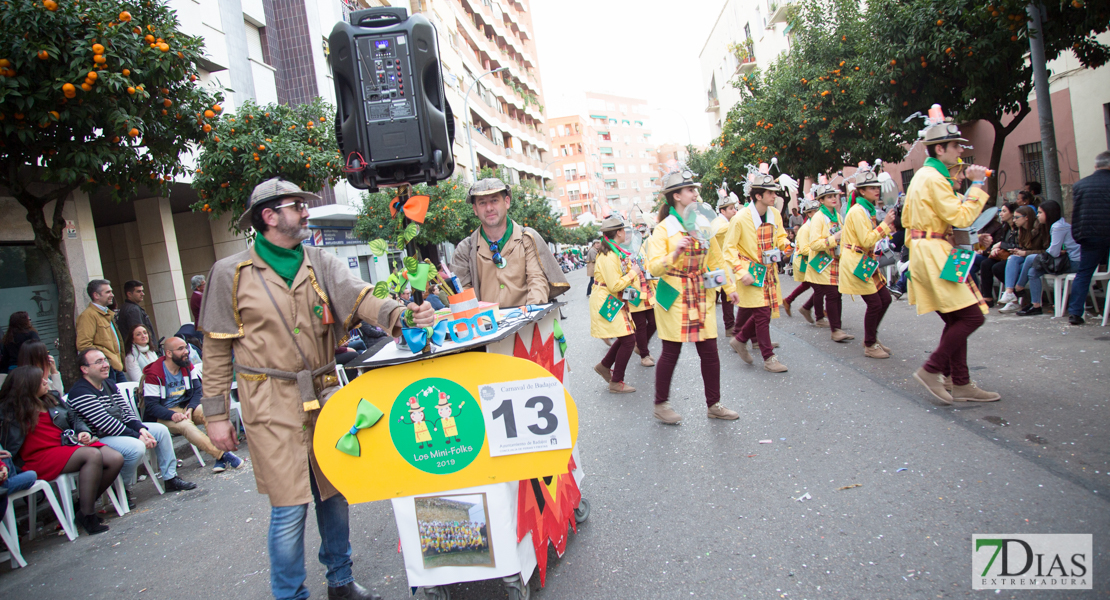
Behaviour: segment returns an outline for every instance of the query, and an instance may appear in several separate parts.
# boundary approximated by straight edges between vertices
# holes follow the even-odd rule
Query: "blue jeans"
[[[1032,266],[1033,260],[1037,254],[1031,253],[1023,257],[1012,255],[1007,259],[1005,289],[1012,289],[1018,286],[1024,287],[1027,282],[1028,276],[1028,271]]]
[[[980,265],[984,259],[984,255],[980,253],[976,253],[973,258],[971,273],[971,277],[978,288],[979,287],[982,291],[982,284],[980,280]],[[989,289],[986,296],[990,296]]]
[[[306,575],[304,551],[304,532],[308,504],[291,506],[272,506],[268,539],[268,549],[271,565],[271,587],[274,597],[279,600],[291,599],[302,600],[309,598],[310,594],[305,584]],[[321,501],[315,477],[310,475],[311,487],[315,504],[316,518],[321,539],[319,561],[327,567],[326,576],[329,587],[340,587],[354,581],[351,557],[352,550],[349,540],[349,509],[347,501],[340,493],[325,501]]]
[[[1028,288],[1030,292],[1031,302],[1035,304],[1041,304],[1042,296],[1042,288],[1043,282],[1042,278],[1046,273],[1036,266],[1029,269],[1029,273]],[[1078,265],[1074,264],[1070,264],[1069,269],[1064,273],[1075,273]]]
[[[140,439],[127,436],[107,436],[99,439],[106,445],[121,453],[124,458],[124,464],[120,473],[125,484],[129,486],[135,482],[137,467],[142,461],[147,449],[144,443]],[[176,477],[177,460],[174,450],[170,432],[165,426],[159,423],[151,423],[143,422],[144,427],[153,435],[157,442],[156,451],[159,463],[159,468],[164,481]]]
[[[1084,310],[1092,275],[1098,266],[1110,260],[1110,243],[1097,244],[1093,242],[1089,242],[1081,246],[1081,257],[1070,294],[1068,309],[1069,315],[1083,316]]]
[[[6,493],[12,493],[24,490],[30,488],[35,482],[37,478],[37,474],[33,471],[18,471],[11,458],[6,458],[1,460],[7,468],[8,478],[2,483],[0,483],[0,489],[6,490]],[[0,518],[2,518],[2,513],[0,513]]]

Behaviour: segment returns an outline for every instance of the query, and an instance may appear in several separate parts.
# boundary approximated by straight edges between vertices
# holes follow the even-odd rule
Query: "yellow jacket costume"
[[[838,285],[838,265],[839,257],[835,257],[835,249],[839,244],[831,238],[833,223],[821,209],[811,217],[808,244],[808,257],[811,261],[818,253],[825,252],[833,257],[833,263],[828,265],[822,272],[811,266],[807,268],[804,279],[812,284],[825,285]]]
[[[595,265],[594,282],[590,298],[590,328],[592,337],[605,339],[625,336],[635,332],[631,319],[628,304],[622,301],[623,306],[611,322],[605,319],[599,312],[610,295],[620,300],[623,291],[630,286],[635,287],[639,285],[639,278],[631,271],[622,274],[621,258],[615,251],[598,254]]]
[[[649,279],[646,277],[638,277],[638,283],[641,301],[638,306],[633,306],[630,302],[628,305],[630,312],[635,313],[642,312],[654,309],[654,305],[655,291],[657,283],[657,279]],[[639,253],[640,263],[646,272],[648,262],[646,256],[646,242],[640,246]]]
[[[746,308],[772,307],[772,317],[778,317],[779,302],[770,302],[767,297],[781,298],[777,268],[774,264],[768,265],[763,287],[741,284],[740,279],[753,262],[762,264],[762,253],[759,248],[754,216],[759,216],[751,203],[742,207],[731,220],[725,239],[724,255],[733,279],[737,282],[736,290],[739,297],[738,306]],[[765,215],[760,219],[762,224],[768,217],[775,228],[771,242],[773,247],[786,252],[789,248],[788,237],[782,224],[781,215],[773,207],[769,207]],[[771,285],[773,289],[764,290]]]
[[[812,222],[812,218],[805,221],[798,229],[795,235],[795,253],[792,260],[793,270],[793,277],[796,282],[804,282],[806,275],[801,266],[801,261],[808,261],[809,257],[809,246],[810,226]],[[808,264],[805,270],[808,271]]]
[[[678,291],[678,297],[667,311],[656,302],[655,315],[660,339],[670,341],[699,341],[717,338],[715,312],[716,292],[704,288],[701,274],[711,270],[726,268],[719,245],[714,238],[710,238],[708,249],[703,246],[697,251],[701,256],[694,262],[695,251],[688,249],[675,261],[672,255],[681,239],[688,234],[676,218],[672,215],[663,220],[655,229],[647,242],[648,271]],[[730,280],[723,287],[725,294],[735,292],[735,287]],[[700,327],[690,328],[691,323],[700,323]],[[697,301],[691,305],[688,298],[693,298]],[[660,284],[656,284],[657,299]],[[691,263],[695,263],[693,267],[687,268]]]
[[[845,217],[841,238],[841,261],[838,288],[842,294],[870,295],[878,292],[878,284],[883,281],[878,268],[866,282],[854,275],[854,271],[865,256],[871,256],[874,246],[883,238],[892,233],[892,228],[883,223],[877,225],[864,206],[858,203],[850,209]]]
[[[908,188],[902,216],[903,225],[907,231],[906,241],[910,254],[910,279],[908,284],[909,304],[917,306],[918,314],[936,311],[948,313],[979,303],[983,314],[989,312],[973,282],[959,283],[943,280],[940,276],[952,247],[944,237],[950,227],[967,227],[977,218],[989,196],[985,191],[974,187],[970,190],[966,201],[956,194],[945,175],[927,164],[915,174]]]

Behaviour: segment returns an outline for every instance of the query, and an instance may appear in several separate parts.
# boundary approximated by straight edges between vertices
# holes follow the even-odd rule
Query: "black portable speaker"
[[[435,183],[451,176],[454,170],[453,144],[454,124],[451,110],[444,95],[437,34],[431,22],[420,14],[409,16],[404,8],[383,7],[352,12],[349,21],[337,23],[329,38],[337,102],[336,135],[348,181],[354,187],[377,192],[379,187],[407,183]]]

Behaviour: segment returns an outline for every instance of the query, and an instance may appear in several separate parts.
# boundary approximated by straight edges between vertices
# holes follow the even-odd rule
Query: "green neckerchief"
[[[509,240],[513,231],[513,220],[508,218],[505,232],[502,237],[497,243],[499,252],[504,252],[505,245]],[[480,228],[481,235],[488,245],[491,243],[489,239],[485,234],[484,229]]]
[[[939,160],[933,157],[928,157],[925,161],[923,166],[932,167],[945,177],[954,190],[955,188],[955,183],[947,166]]]
[[[862,196],[857,195],[855,198],[855,202],[863,206],[872,219],[876,217],[876,209],[872,203]]]
[[[613,243],[610,239],[606,237],[605,241],[610,248],[620,256],[627,259],[630,255],[630,253],[617,245],[613,244]]]
[[[685,225],[682,220],[682,219],[677,212],[674,207],[669,205],[668,210],[670,215],[676,218],[680,225],[683,229],[683,231],[686,231]]]
[[[826,206],[822,203],[820,210],[832,223],[839,224],[838,219],[838,214],[832,211]]]
[[[256,235],[254,249],[259,257],[279,275],[287,284],[290,288],[304,260],[304,254],[303,245],[299,243],[292,249],[280,247],[271,243],[261,235]]]

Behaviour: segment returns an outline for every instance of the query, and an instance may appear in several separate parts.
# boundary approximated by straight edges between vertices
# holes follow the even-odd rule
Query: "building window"
[[[1019,146],[1022,159],[1022,172],[1024,177],[1023,182],[1038,181],[1042,186],[1042,188],[1046,186],[1043,161],[1042,146],[1040,142],[1036,142]]]
[[[627,186],[625,181],[621,180],[619,183],[619,189],[626,189]]]
[[[901,171],[901,177],[902,187],[903,191],[907,190],[910,182],[915,172],[911,169]]]

